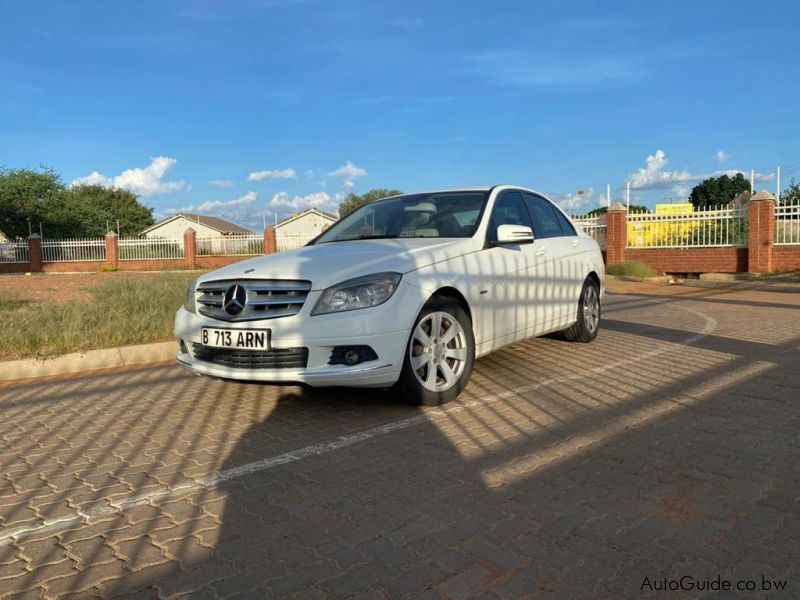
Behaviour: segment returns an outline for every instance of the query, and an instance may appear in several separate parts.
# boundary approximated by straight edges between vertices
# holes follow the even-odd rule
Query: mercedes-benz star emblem
[[[223,300],[223,308],[228,315],[235,316],[242,312],[246,304],[247,292],[243,286],[239,284],[235,284],[226,290]]]

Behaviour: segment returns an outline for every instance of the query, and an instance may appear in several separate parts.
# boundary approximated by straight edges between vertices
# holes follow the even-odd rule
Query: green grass
[[[661,273],[644,263],[639,261],[627,261],[606,267],[606,273],[610,275],[644,277],[651,277],[661,275]]]
[[[46,358],[73,352],[169,340],[172,336],[173,321],[176,310],[182,305],[187,285],[198,274],[171,273],[123,278],[88,289],[92,300],[72,300],[62,303],[31,304],[8,292],[0,293],[0,359],[6,360],[31,357]]]

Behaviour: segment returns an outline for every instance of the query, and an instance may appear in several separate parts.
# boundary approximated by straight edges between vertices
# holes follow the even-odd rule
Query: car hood
[[[236,263],[203,275],[198,281],[209,281],[223,279],[299,279],[312,281],[312,289],[320,290],[348,279],[368,274],[388,271],[405,273],[474,251],[475,245],[473,238],[445,238],[431,239],[410,238],[406,239],[364,240],[321,244],[254,258]]]

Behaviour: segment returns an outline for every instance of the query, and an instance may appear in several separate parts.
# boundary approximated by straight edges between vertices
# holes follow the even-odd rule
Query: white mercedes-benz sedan
[[[225,379],[268,382],[298,382],[316,386],[392,387],[401,399],[417,404],[438,405],[454,399],[465,388],[477,357],[524,338],[561,331],[568,341],[590,342],[597,336],[604,286],[604,266],[599,246],[541,193],[504,184],[490,188],[443,191],[395,196],[368,203],[346,216],[301,249],[249,259],[200,276],[187,290],[184,306],[177,312],[174,331],[179,343],[178,362],[197,373]]]

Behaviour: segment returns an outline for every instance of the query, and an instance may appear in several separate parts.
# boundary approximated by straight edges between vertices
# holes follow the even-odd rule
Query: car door
[[[565,319],[566,299],[571,293],[573,275],[569,273],[569,249],[562,236],[562,228],[553,206],[543,197],[526,192],[524,196],[525,203],[530,213],[533,224],[535,240],[535,253],[539,263],[538,289],[536,294],[537,310],[537,323],[536,334],[554,330],[564,324]]]
[[[535,280],[538,262],[533,244],[494,245],[497,239],[497,228],[504,224],[523,225],[532,228],[532,223],[520,192],[516,190],[506,190],[501,192],[495,200],[489,220],[485,248],[481,261],[488,276],[488,288],[483,295],[487,306],[484,339],[492,349],[523,336],[516,334],[529,328],[533,320],[533,311],[535,304]]]

